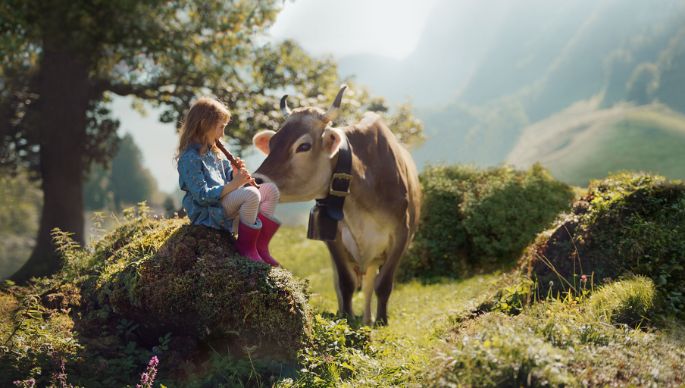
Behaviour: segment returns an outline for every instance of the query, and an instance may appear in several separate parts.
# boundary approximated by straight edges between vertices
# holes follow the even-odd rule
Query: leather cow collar
[[[329,187],[328,195],[322,199],[317,199],[315,206],[311,209],[310,213],[307,237],[310,239],[328,241],[335,240],[337,233],[338,222],[344,219],[343,207],[345,199],[350,193],[352,174],[352,148],[346,136],[340,146],[338,153],[338,159],[333,171]]]

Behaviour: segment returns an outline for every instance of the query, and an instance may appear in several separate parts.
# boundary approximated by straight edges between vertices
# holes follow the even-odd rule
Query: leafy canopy
[[[264,43],[264,32],[275,20],[282,3],[276,0],[193,1],[187,0],[162,1],[158,0],[71,1],[7,0],[0,4],[0,84],[0,163],[13,166],[24,165],[35,169],[39,164],[40,110],[39,78],[45,70],[44,54],[57,51],[78,61],[88,68],[89,105],[84,156],[86,162],[106,163],[116,152],[118,121],[112,118],[108,105],[112,94],[135,97],[134,106],[142,110],[142,100],[163,109],[160,121],[178,123],[194,98],[199,95],[214,95],[228,105],[235,116],[228,129],[234,147],[241,148],[250,144],[253,133],[262,129],[277,129],[281,118],[276,108],[281,95],[287,91],[303,104],[329,105],[340,84],[335,63],[331,58],[314,59],[291,40],[275,44]],[[421,139],[422,126],[409,112],[408,105],[403,105],[395,117],[400,136],[409,144]],[[346,102],[356,113],[368,108],[387,113],[388,107],[383,99],[370,97],[364,90],[355,95],[347,93]]]

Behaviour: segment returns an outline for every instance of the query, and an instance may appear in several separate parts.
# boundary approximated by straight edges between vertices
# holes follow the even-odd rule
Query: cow
[[[365,300],[363,324],[372,325],[371,301],[374,290],[377,298],[376,325],[388,325],[387,304],[393,287],[394,275],[401,257],[405,252],[417,229],[420,211],[421,193],[416,167],[411,156],[377,114],[368,111],[359,123],[341,128],[332,127],[332,121],[338,116],[345,85],[343,85],[328,111],[315,107],[288,108],[285,95],[281,100],[281,107],[286,119],[278,131],[262,130],[253,137],[254,146],[268,156],[253,175],[257,182],[273,182],[281,192],[280,202],[309,201],[326,197],[333,193],[333,174],[342,146],[349,144],[351,155],[351,169],[348,192],[336,194],[344,197],[341,219],[334,231],[334,239],[325,242],[332,258],[339,313],[353,318],[352,297],[355,290],[362,289]]]

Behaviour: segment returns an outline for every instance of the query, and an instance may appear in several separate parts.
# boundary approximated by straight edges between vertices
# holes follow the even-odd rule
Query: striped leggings
[[[258,212],[261,212],[268,216],[273,216],[274,211],[280,197],[280,194],[275,184],[271,183],[262,183],[258,189],[253,186],[242,187],[235,190],[226,195],[221,201],[226,217],[234,219],[239,215],[241,221],[246,224],[251,225],[255,225]]]

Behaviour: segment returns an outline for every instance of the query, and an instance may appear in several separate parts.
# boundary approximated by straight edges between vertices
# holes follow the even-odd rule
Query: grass
[[[653,319],[641,319],[651,314],[649,299],[654,296],[653,284],[643,278],[634,278],[596,289],[590,294],[553,298],[519,308],[506,307],[533,287],[514,273],[479,274],[468,278],[425,284],[417,281],[397,283],[389,301],[389,326],[358,330],[360,318],[348,325],[329,319],[338,310],[330,261],[324,243],[306,239],[304,227],[282,227],[271,245],[272,254],[297,277],[307,280],[312,295],[311,302],[320,332],[324,337],[315,352],[308,355],[306,367],[315,370],[313,379],[305,380],[299,378],[259,379],[259,366],[227,358],[217,358],[215,369],[224,374],[236,373],[221,381],[283,387],[318,386],[365,387],[408,386],[539,386],[543,385],[592,386],[679,386],[685,383],[685,329],[682,322],[666,319],[657,327],[652,325]],[[40,345],[47,339],[62,346],[72,346],[67,335],[62,343],[55,338],[55,333],[70,333],[68,322],[55,315],[47,322],[50,327],[36,329],[26,339]],[[0,329],[8,334],[12,326],[11,318],[21,307],[13,295],[0,293]],[[355,312],[361,316],[363,301],[361,292],[352,299]],[[637,311],[638,321],[628,320],[631,326],[624,324],[625,311]],[[325,363],[335,363],[335,373],[319,373]],[[245,373],[257,375],[256,379],[243,380]],[[358,344],[339,345],[340,340]],[[35,361],[28,358],[27,367]]]
[[[586,312],[584,303],[571,303],[561,300],[553,300],[534,305],[518,316],[510,316],[496,312],[486,314],[455,326],[447,339],[446,349],[439,356],[434,367],[426,371],[424,382],[428,385],[483,386],[680,386],[685,376],[682,367],[685,357],[682,327],[672,330],[636,330],[623,325],[613,326],[597,320]]]
[[[354,378],[343,383],[348,386],[400,385],[414,383],[419,384],[416,373],[428,367],[435,351],[449,327],[452,317],[461,315],[476,308],[486,296],[483,291],[491,288],[505,276],[499,274],[475,276],[465,280],[457,280],[427,285],[414,281],[407,283],[396,283],[389,302],[389,326],[374,329],[371,334],[374,358],[365,360],[366,365],[357,365],[362,371]],[[328,252],[324,243],[305,239],[306,231],[303,227],[283,227],[274,238],[271,250],[273,254],[283,265],[297,276],[306,279],[309,283],[312,294],[311,303],[315,312],[332,314],[337,312],[337,302],[333,281],[333,273]],[[363,296],[360,291],[353,296],[353,310],[360,317],[363,307]]]
[[[417,282],[397,283],[390,299],[389,326],[371,329],[370,352],[350,358],[354,372],[350,376],[332,381],[319,382],[321,386],[365,387],[386,386],[442,386],[641,385],[678,386],[684,383],[685,373],[678,367],[685,362],[685,328],[677,321],[666,319],[660,328],[649,326],[652,322],[641,318],[651,313],[649,299],[654,297],[653,285],[644,278],[629,279],[574,297],[557,297],[519,309],[501,309],[502,303],[517,286],[520,276],[513,274],[495,273],[429,284]],[[312,303],[314,311],[325,314],[335,313],[337,306],[328,253],[323,243],[304,239],[305,228],[282,228],[275,239],[272,248],[274,255],[297,276],[307,279],[313,294]],[[360,315],[364,301],[359,292],[353,299],[355,312]],[[496,301],[498,297],[491,312],[483,311],[483,303]],[[622,319],[632,308],[640,319]],[[637,329],[623,323],[637,324]],[[502,289],[505,295],[497,294]]]
[[[590,312],[599,320],[603,320],[612,323],[622,323],[630,325],[638,325],[650,315],[653,311],[656,294],[656,290],[652,280],[643,276],[638,276],[634,278],[622,281],[611,283],[602,287],[590,296],[588,303]]]
[[[685,145],[685,116],[658,104],[640,106],[620,105],[607,109],[599,109],[591,103],[575,105],[562,112],[526,129],[521,139],[509,156],[507,161],[518,166],[527,166],[539,160],[558,179],[570,184],[585,186],[589,180],[605,177],[608,173],[624,170],[639,170],[652,172],[673,179],[685,179],[685,171],[682,167],[685,162],[685,154],[681,151]]]

